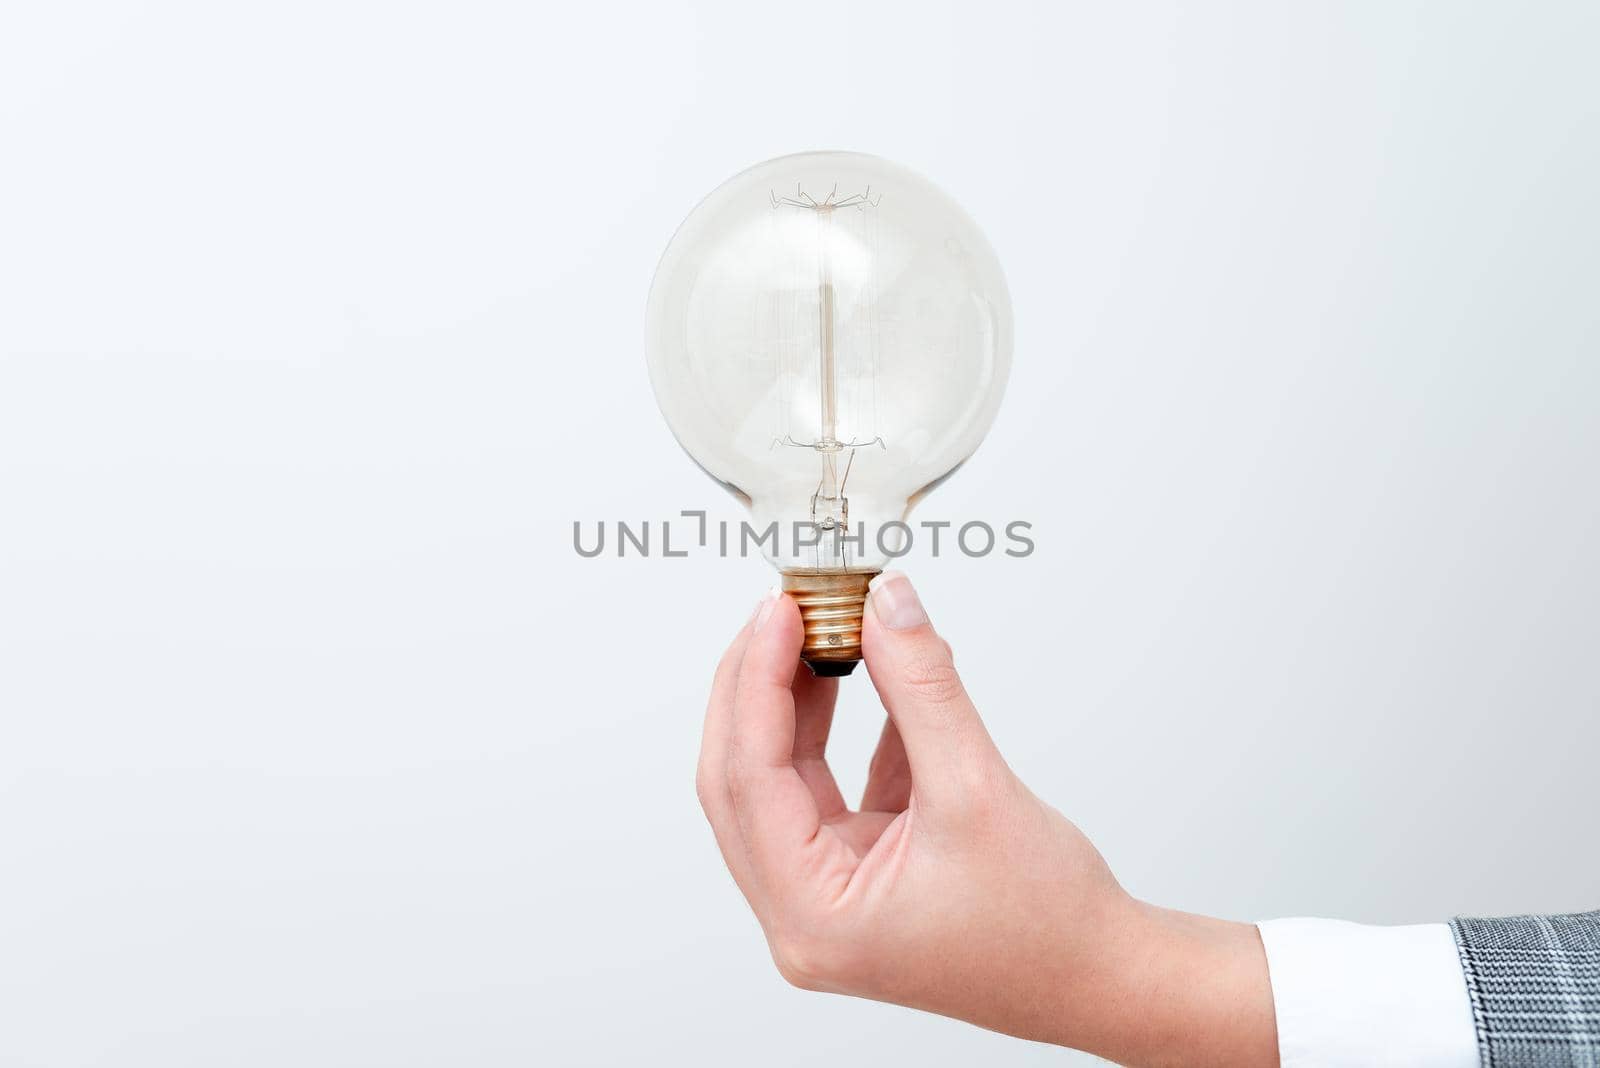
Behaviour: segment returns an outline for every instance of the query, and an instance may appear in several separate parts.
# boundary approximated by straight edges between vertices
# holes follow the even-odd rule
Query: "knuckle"
[[[749,777],[741,772],[740,765],[737,760],[730,760],[725,777],[725,786],[728,796],[736,807],[744,807],[750,799],[751,794]]]
[[[782,978],[792,986],[803,990],[820,991],[831,988],[836,974],[834,955],[825,943],[814,936],[789,932],[777,936],[770,945],[774,962]]]
[[[918,700],[934,705],[947,705],[957,701],[964,695],[964,688],[952,660],[934,650],[922,650],[908,660],[904,668],[903,681],[908,691]]]
[[[836,993],[859,993],[872,987],[872,963],[882,939],[818,901],[791,902],[768,928],[771,953],[780,975],[791,985],[806,990]]]
[[[710,813],[718,798],[718,788],[714,777],[702,763],[697,769],[695,779],[695,790],[698,801],[703,810]]]
[[[958,826],[983,838],[990,838],[989,830],[1005,820],[1004,806],[985,783],[968,779],[962,782],[960,790],[954,799],[952,815]]]
[[[720,657],[714,673],[714,682],[731,677],[738,665],[742,652],[742,648],[737,642],[728,647]]]
[[[955,796],[954,817],[960,825],[986,839],[992,840],[1015,819],[1017,807],[1014,792],[1006,781],[1008,776],[999,774],[979,761],[963,762],[962,770],[958,774],[959,788]]]

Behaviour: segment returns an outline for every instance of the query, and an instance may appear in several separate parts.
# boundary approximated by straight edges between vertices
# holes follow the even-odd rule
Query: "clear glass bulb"
[[[778,567],[807,620],[806,660],[821,673],[846,674],[859,657],[860,614],[866,583],[898,548],[909,508],[973,454],[994,419],[1008,378],[1013,331],[1009,296],[998,261],[981,231],[962,208],[924,178],[889,160],[832,150],[786,156],[754,166],[719,186],[694,209],[673,236],[656,270],[648,302],[649,372],[659,404],[677,440],[701,468],[747,503],[753,522],[763,553]]]

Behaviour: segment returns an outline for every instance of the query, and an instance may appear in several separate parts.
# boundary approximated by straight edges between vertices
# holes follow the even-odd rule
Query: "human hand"
[[[838,680],[814,678],[799,661],[803,624],[790,598],[769,593],[718,665],[706,717],[696,788],[729,869],[759,920],[780,973],[795,986],[888,1001],[954,1017],[1009,1034],[1081,1048],[1130,1064],[1277,1064],[1276,1040],[1265,959],[1255,927],[1155,909],[1128,896],[1083,833],[1026,789],[1001,757],[908,580],[894,572],[875,578],[864,618],[863,655],[888,716],[859,809],[849,811],[824,758]]]

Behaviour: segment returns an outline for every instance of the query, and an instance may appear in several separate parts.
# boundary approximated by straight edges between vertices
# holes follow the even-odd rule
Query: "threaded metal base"
[[[802,658],[818,677],[836,677],[850,674],[861,657],[861,637],[862,619],[868,584],[878,571],[836,572],[794,570],[782,572],[782,589],[799,605],[805,632]]]

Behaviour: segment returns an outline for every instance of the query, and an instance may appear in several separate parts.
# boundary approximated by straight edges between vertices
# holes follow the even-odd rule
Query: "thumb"
[[[872,580],[863,621],[863,653],[873,684],[903,740],[916,794],[930,801],[960,803],[1006,768],[955,668],[950,647],[935,631],[909,579],[902,572],[886,571]]]

